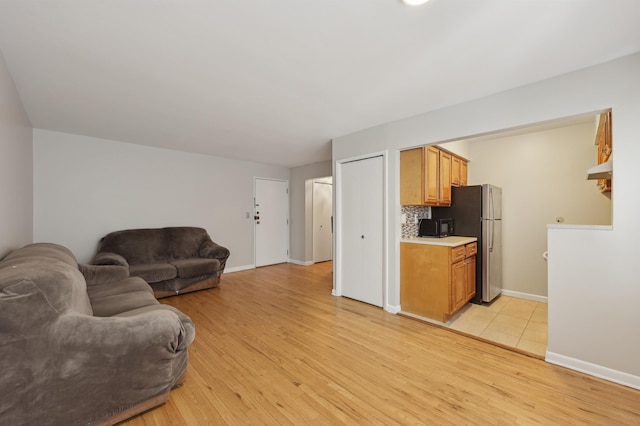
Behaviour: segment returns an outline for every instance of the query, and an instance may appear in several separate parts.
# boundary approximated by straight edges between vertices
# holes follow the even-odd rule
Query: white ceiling
[[[292,167],[330,159],[330,139],[359,130],[483,96],[603,62],[640,51],[640,0],[431,0],[421,7],[409,7],[395,0],[0,0],[0,47],[33,127],[134,143]]]

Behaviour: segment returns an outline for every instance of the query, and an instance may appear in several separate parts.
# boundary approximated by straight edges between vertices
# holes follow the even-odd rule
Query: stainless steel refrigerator
[[[502,192],[501,188],[486,184],[472,186],[452,187],[452,207],[439,208],[441,207],[432,208],[432,218],[453,218],[453,235],[474,237],[478,237],[478,250],[476,266],[476,295],[472,301],[477,304],[491,301],[502,292]]]

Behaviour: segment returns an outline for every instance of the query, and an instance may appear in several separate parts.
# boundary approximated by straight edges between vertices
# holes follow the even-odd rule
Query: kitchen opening
[[[605,112],[512,131],[503,132],[476,138],[408,149],[400,153],[401,244],[400,253],[402,314],[438,324],[461,332],[542,357],[546,354],[547,334],[547,226],[587,226],[612,225],[611,181],[612,169],[611,112]]]

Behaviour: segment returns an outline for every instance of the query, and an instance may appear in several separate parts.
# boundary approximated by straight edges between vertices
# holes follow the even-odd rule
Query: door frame
[[[286,237],[287,247],[287,254],[285,262],[290,263],[290,195],[289,191],[290,183],[288,179],[284,179],[270,178],[254,176],[253,181],[253,196],[252,213],[255,219],[257,209],[256,208],[256,198],[257,180],[283,182],[287,184],[287,207],[286,205],[287,219]],[[257,243],[256,220],[253,218],[253,265],[256,269],[256,261],[257,257],[256,255],[258,243]]]
[[[388,296],[389,286],[389,258],[388,254],[389,244],[389,218],[387,213],[388,205],[388,150],[384,150],[338,160],[334,164],[335,169],[334,174],[333,214],[335,219],[334,224],[334,237],[333,241],[334,247],[334,267],[332,296],[342,297],[342,251],[341,251],[342,239],[342,167],[347,163],[378,157],[382,156],[383,164],[383,168],[382,172],[383,176],[383,203],[383,221],[382,238],[383,262],[382,267],[383,275],[382,279],[383,283],[383,309],[393,313],[393,308],[388,305],[389,295]]]
[[[332,175],[327,177],[311,179],[311,221],[310,219],[311,227],[311,253],[312,263],[322,262],[326,260],[318,261],[316,257],[316,249],[317,245],[316,232],[316,210],[317,205],[316,192],[316,185],[327,185],[331,187],[331,214],[333,214],[333,179]],[[334,233],[331,229],[331,257],[328,261],[332,261],[334,257],[333,246]],[[329,178],[331,178],[331,183],[325,181]],[[333,221],[333,217],[329,220]]]

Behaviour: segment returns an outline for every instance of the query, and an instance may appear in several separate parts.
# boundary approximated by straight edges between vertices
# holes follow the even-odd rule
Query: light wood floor
[[[125,423],[129,425],[344,424],[398,424],[487,425],[570,424],[625,425],[640,424],[640,391],[635,390],[594,378],[408,318],[389,314],[378,308],[345,298],[330,296],[332,284],[331,262],[307,267],[286,264],[223,275],[219,288],[163,299],[191,316],[196,325],[196,340],[190,348],[189,375],[185,384],[171,393],[169,402]]]

